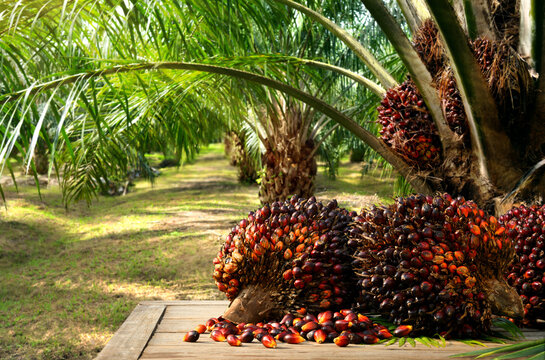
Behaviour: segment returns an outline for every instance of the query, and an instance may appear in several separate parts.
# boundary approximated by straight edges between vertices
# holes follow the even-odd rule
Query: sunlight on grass
[[[0,214],[0,359],[41,358],[93,359],[140,300],[204,299],[225,299],[213,283],[211,262],[221,243],[221,239],[239,219],[259,206],[257,185],[240,185],[236,179],[236,169],[228,165],[221,145],[215,144],[203,150],[196,162],[177,168],[164,169],[153,185],[145,181],[137,181],[135,187],[126,196],[113,198],[101,197],[89,207],[82,203],[71,205],[68,211],[63,207],[58,187],[43,188],[41,201],[34,186],[22,186],[19,193],[8,187],[8,210]],[[337,198],[341,205],[357,211],[362,206],[390,199],[392,178],[377,179],[374,172],[361,177],[359,164],[343,163],[336,181],[330,180],[321,171],[317,180],[317,198],[321,200]]]

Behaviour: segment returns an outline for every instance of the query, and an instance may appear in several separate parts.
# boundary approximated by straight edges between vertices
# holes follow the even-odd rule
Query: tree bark
[[[266,151],[263,156],[262,161],[265,167],[265,173],[261,180],[259,195],[260,200],[263,204],[267,203],[271,203],[278,200],[282,201],[293,195],[297,195],[301,197],[307,198],[313,195],[315,187],[314,181],[317,170],[317,165],[314,156],[310,157],[314,149],[314,143],[310,140],[301,146],[297,146],[297,142],[291,142],[287,136],[284,141],[276,144],[266,143]]]

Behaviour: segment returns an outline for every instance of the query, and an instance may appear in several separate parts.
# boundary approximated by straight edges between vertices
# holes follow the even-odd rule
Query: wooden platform
[[[364,358],[377,359],[405,359],[410,360],[445,359],[450,355],[479,349],[459,342],[449,341],[444,348],[430,348],[418,343],[415,348],[408,344],[401,347],[396,344],[390,346],[378,345],[350,345],[342,349],[333,344],[317,344],[313,342],[306,342],[295,345],[291,345],[279,342],[277,349],[267,349],[257,341],[237,347],[231,347],[226,342],[218,343],[210,339],[209,334],[202,334],[196,343],[187,343],[182,341],[183,334],[193,329],[196,325],[204,323],[208,318],[220,316],[229,304],[225,301],[152,301],[140,303],[127,319],[98,356],[96,360],[155,359],[184,359],[188,358],[207,359],[290,359],[360,359]],[[525,334],[528,341],[545,337],[545,332],[526,330]],[[487,343],[492,347],[499,345]]]

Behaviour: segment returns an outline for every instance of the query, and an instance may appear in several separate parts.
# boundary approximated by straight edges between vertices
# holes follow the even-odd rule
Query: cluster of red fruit
[[[378,122],[383,126],[380,131],[381,139],[390,146],[410,164],[422,168],[430,168],[440,163],[440,140],[428,110],[419,92],[412,80],[408,80],[399,86],[388,90],[378,109]]]
[[[545,319],[545,205],[540,207],[534,206],[528,207],[522,206],[512,209],[500,217],[500,221],[508,228],[507,233],[514,243],[517,256],[507,274],[507,279],[510,285],[516,288],[520,295],[524,305],[525,321],[526,325],[533,325],[539,319]]]
[[[355,219],[357,232],[351,236],[359,245],[357,272],[360,276],[361,302],[363,311],[379,312],[395,324],[413,324],[415,333],[433,334],[438,333],[445,337],[471,337],[489,330],[491,321],[491,305],[485,294],[490,292],[495,285],[501,286],[502,276],[495,269],[506,269],[512,255],[512,247],[508,238],[501,235],[506,231],[494,217],[488,216],[472,202],[461,197],[453,198],[447,194],[439,196],[414,196],[399,199],[391,206],[365,210]]]
[[[303,307],[310,311],[317,311],[350,305],[355,278],[350,267],[353,242],[348,241],[345,231],[355,214],[340,208],[335,200],[324,205],[313,197],[307,200],[294,197],[284,202],[275,202],[251,213],[231,231],[214,261],[215,270],[213,275],[219,290],[226,293],[229,300],[235,299],[242,289],[254,286],[272,299],[271,303],[278,304],[278,309],[269,309],[269,316],[278,316],[284,313],[285,309],[296,309]]]
[[[196,342],[201,334],[209,331],[211,339],[218,342],[226,341],[230,346],[240,346],[244,343],[250,343],[255,339],[268,348],[275,348],[278,341],[290,344],[296,344],[307,341],[312,341],[320,344],[328,342],[343,347],[349,344],[374,344],[384,339],[389,339],[395,336],[402,337],[410,334],[412,326],[399,326],[392,333],[384,326],[374,322],[366,316],[349,309],[343,309],[338,312],[328,311],[322,312],[317,315],[309,314],[298,316],[287,314],[279,321],[270,321],[266,323],[242,323],[236,324],[220,317],[210,319],[203,325],[199,325],[192,331],[185,334],[183,340],[187,342]]]

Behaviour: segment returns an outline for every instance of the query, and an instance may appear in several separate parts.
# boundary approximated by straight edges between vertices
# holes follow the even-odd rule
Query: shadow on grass
[[[3,300],[0,306],[0,359],[28,359],[24,354],[34,353],[33,359],[91,359],[95,357],[118,327],[120,326],[142,297],[129,294],[108,293],[97,286],[87,283],[83,284],[47,282],[37,284],[15,279],[11,281],[4,281],[0,291],[0,296]],[[48,322],[38,322],[34,319],[47,316]],[[14,312],[19,316],[13,316]],[[51,316],[45,314],[56,314]]]
[[[4,263],[11,264],[21,264],[31,260],[37,257],[47,256],[52,252],[58,251],[63,243],[62,239],[66,237],[66,233],[62,227],[51,223],[45,224],[38,218],[33,219],[2,221],[0,218],[0,268]]]

